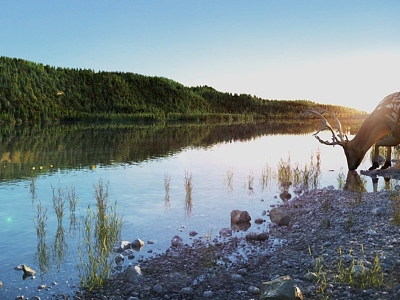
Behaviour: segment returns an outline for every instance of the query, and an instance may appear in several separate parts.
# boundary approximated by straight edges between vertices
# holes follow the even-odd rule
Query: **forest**
[[[210,121],[268,119],[296,118],[306,109],[320,107],[331,111],[339,117],[363,116],[367,113],[355,109],[341,106],[319,104],[311,101],[303,100],[274,100],[264,99],[247,94],[236,94],[220,92],[209,86],[187,87],[166,77],[148,76],[127,72],[107,72],[82,69],[61,68],[28,61],[23,59],[13,58],[1,56],[0,61],[0,123],[19,123],[30,124],[75,121],[109,121],[116,122],[198,120]]]

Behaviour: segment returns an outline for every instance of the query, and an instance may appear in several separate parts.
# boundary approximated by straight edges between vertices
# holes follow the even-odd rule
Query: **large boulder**
[[[260,285],[260,295],[259,300],[303,300],[303,296],[301,290],[297,287],[292,279],[288,276],[281,276],[271,281],[265,282]]]
[[[281,226],[283,225],[288,226],[290,221],[290,217],[287,212],[280,208],[273,208],[269,213],[269,214],[271,221]]]
[[[231,213],[231,223],[235,224],[237,223],[241,223],[250,222],[251,220],[251,218],[248,212],[247,211],[233,210]]]

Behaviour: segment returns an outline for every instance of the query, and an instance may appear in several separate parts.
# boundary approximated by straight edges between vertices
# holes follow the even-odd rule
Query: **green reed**
[[[95,193],[94,197],[96,201],[96,209],[93,213],[91,206],[88,206],[86,215],[82,220],[82,230],[83,242],[79,247],[78,251],[80,260],[78,267],[79,275],[82,287],[91,290],[103,286],[110,275],[112,270],[113,264],[111,257],[113,247],[120,238],[122,227],[122,220],[117,213],[117,203],[110,205],[108,189],[108,184],[104,185],[101,178],[96,186],[94,184]]]
[[[262,189],[262,192],[264,192],[264,189],[267,188],[271,181],[274,175],[272,169],[268,163],[266,163],[262,169],[261,172],[260,184]]]
[[[46,225],[48,217],[47,216],[47,208],[44,208],[40,200],[37,206],[37,211],[36,215],[34,219],[34,226],[36,230],[37,236],[37,247],[36,252],[34,256],[34,259],[37,263],[39,267],[41,274],[45,274],[50,268],[50,254],[49,249],[47,243],[47,234]]]
[[[205,243],[205,247],[201,249],[201,253],[204,266],[207,267],[212,268],[216,266],[217,262],[217,257],[215,251],[214,246],[212,243],[212,231],[213,233],[212,229],[211,231],[206,233],[205,237],[206,241]]]
[[[65,201],[63,192],[60,186],[57,189],[51,185],[52,191],[52,196],[53,208],[57,217],[58,221],[58,223],[62,223],[62,220],[64,216],[65,210],[64,212],[65,206]]]
[[[314,189],[318,187],[320,181],[321,173],[321,160],[320,151],[318,150],[316,154],[312,153],[310,159],[310,164],[305,164],[303,168],[301,167],[299,163],[296,163],[294,167],[291,164],[291,159],[290,154],[285,162],[282,158],[281,158],[278,164],[277,178],[279,183],[293,182],[294,186],[298,186],[303,185],[307,189]]]
[[[337,263],[333,263],[329,265],[325,265],[321,256],[315,259],[314,260],[311,248],[309,245],[309,252],[313,262],[313,270],[308,271],[308,280],[316,280],[316,293],[319,299],[329,299],[332,293],[327,290],[329,285],[334,283],[342,285],[346,285],[363,289],[374,288],[380,287],[383,283],[384,279],[384,275],[381,269],[378,255],[375,256],[374,261],[371,266],[367,263],[368,267],[364,266],[364,262],[363,259],[355,260],[353,258],[350,264],[346,264],[343,259],[342,247],[339,247],[338,252],[338,256]],[[361,244],[361,257],[365,257],[364,248]],[[352,247],[349,251],[349,255],[351,255],[353,251]]]

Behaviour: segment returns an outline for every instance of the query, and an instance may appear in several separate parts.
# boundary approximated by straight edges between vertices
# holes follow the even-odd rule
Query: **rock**
[[[22,267],[23,272],[24,270],[24,275],[29,276],[34,276],[36,272],[37,271],[35,271],[26,265],[23,264]]]
[[[190,231],[189,234],[192,238],[193,237],[197,235],[199,233],[195,231]]]
[[[188,295],[192,294],[193,290],[191,287],[185,287],[181,289],[180,292],[180,293],[184,295]]]
[[[280,208],[273,208],[269,213],[271,221],[279,225],[280,226],[285,225],[285,226],[289,225],[290,220],[290,216],[287,213],[287,212]]]
[[[280,194],[280,198],[284,201],[287,201],[291,199],[291,195],[288,191],[284,191]]]
[[[134,250],[139,251],[142,249],[145,244],[143,241],[138,238],[133,241],[132,241],[130,245],[131,245],[131,246]]]
[[[157,294],[161,294],[163,292],[163,288],[161,284],[157,283],[153,288],[153,291],[157,293]]]
[[[212,298],[213,296],[213,292],[211,291],[204,291],[203,296],[203,298]]]
[[[262,241],[260,242],[267,240],[269,237],[267,233],[265,232],[257,233],[253,232],[249,232],[251,233],[246,234],[245,239],[249,241]]]
[[[250,286],[248,289],[248,293],[252,294],[253,295],[258,295],[260,292],[259,288],[258,288],[254,286]]]
[[[129,249],[131,244],[127,241],[121,241],[119,242],[114,246],[113,251],[118,253],[122,252],[127,249]]]
[[[325,228],[329,228],[330,226],[330,220],[327,218],[323,218],[322,220],[321,218],[320,225]]]
[[[128,282],[136,284],[142,281],[142,276],[141,278],[142,273],[140,267],[138,266],[131,266],[124,271],[125,280]]]
[[[260,225],[261,224],[265,221],[264,220],[260,218],[256,218],[258,219],[255,219],[254,223],[255,221],[255,225],[256,224]]]
[[[354,277],[358,277],[359,278],[367,275],[370,271],[368,268],[361,265],[353,265],[351,269],[351,273]]]
[[[385,215],[386,211],[385,209],[381,207],[376,207],[378,208],[374,208],[372,211],[373,214],[377,216],[381,216]]]
[[[271,281],[262,283],[260,286],[260,295],[259,299],[262,300],[303,300],[303,296],[301,291],[295,285],[293,280],[288,276],[281,276]]]
[[[122,264],[124,261],[124,256],[121,254],[115,257],[115,263],[118,265],[122,265]]]
[[[44,284],[38,286],[38,290],[41,290],[46,289],[46,285]]]
[[[183,245],[183,241],[182,238],[181,238],[177,235],[173,237],[171,241],[171,245],[175,247]]]
[[[240,282],[244,282],[244,279],[242,275],[238,274],[232,274],[231,278],[233,281]]]
[[[222,237],[228,237],[232,236],[232,229],[230,228],[222,228],[219,233]]]
[[[233,210],[231,213],[231,223],[243,223],[250,222],[251,220],[251,218],[248,212],[247,211]]]
[[[150,240],[148,240],[147,244],[150,244],[148,245],[153,244],[154,244],[154,241]]]

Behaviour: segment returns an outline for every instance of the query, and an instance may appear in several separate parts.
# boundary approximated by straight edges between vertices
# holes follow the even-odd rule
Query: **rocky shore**
[[[194,238],[193,245],[179,244],[170,247],[167,251],[128,267],[123,271],[115,274],[104,288],[90,293],[82,291],[75,296],[76,299],[238,299],[259,299],[259,288],[262,283],[284,276],[289,276],[301,292],[303,299],[400,299],[400,227],[393,224],[394,211],[393,207],[392,192],[363,193],[325,188],[318,190],[307,191],[287,202],[276,206],[285,211],[290,217],[289,226],[272,223],[261,241],[250,238],[258,232],[247,232],[247,237],[234,235],[226,237],[219,235],[211,240],[204,237]],[[375,281],[383,277],[383,283],[377,287],[370,286],[362,287],[360,283],[374,281],[366,275],[376,276]],[[265,216],[265,221],[269,222],[269,215],[270,209]],[[349,279],[359,284],[354,286]]]

